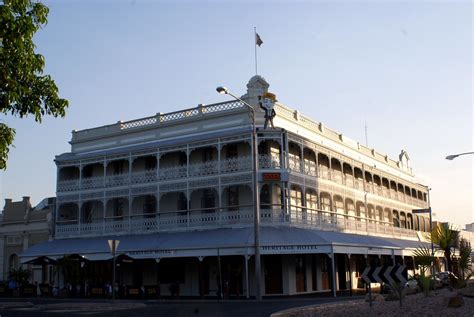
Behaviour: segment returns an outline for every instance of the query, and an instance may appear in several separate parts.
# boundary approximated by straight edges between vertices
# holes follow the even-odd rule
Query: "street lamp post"
[[[418,209],[412,210],[412,213],[416,214],[423,213],[429,213],[430,221],[430,233],[431,247],[432,265],[431,269],[432,279],[434,275],[434,245],[432,237],[433,230],[432,215],[432,210],[430,200],[430,194],[431,188],[427,188],[428,192],[427,197],[428,208],[426,209]]]
[[[252,125],[253,166],[253,176],[254,208],[254,235],[255,257],[255,281],[256,299],[261,300],[262,298],[260,280],[261,282],[261,267],[260,244],[260,201],[258,183],[258,153],[257,140],[256,117],[255,109],[248,103],[233,94],[225,87],[220,86],[216,88],[216,91],[221,94],[226,94],[243,103],[248,108],[250,115],[251,113]]]
[[[464,152],[466,153],[462,153],[450,155],[446,156],[447,161],[448,160],[452,160],[458,157],[459,156],[471,154],[474,154],[474,152]]]

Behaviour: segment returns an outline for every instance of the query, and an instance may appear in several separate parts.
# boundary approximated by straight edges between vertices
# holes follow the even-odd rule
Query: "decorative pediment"
[[[268,91],[269,85],[267,81],[261,76],[259,75],[254,75],[249,81],[247,85],[247,89],[250,90],[260,90],[266,92]]]

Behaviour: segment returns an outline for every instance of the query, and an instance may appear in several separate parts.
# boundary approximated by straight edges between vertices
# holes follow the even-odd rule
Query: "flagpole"
[[[256,27],[254,27],[254,39],[255,55],[255,71],[256,75],[258,74],[257,63],[257,44],[256,40],[257,38]]]

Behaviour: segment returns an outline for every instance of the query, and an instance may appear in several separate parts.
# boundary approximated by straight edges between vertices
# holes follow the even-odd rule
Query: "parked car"
[[[417,279],[411,276],[405,284],[405,287],[407,294],[416,293],[420,291],[420,288],[419,283]]]
[[[433,283],[431,285],[432,289],[439,289],[443,287],[443,283],[441,279],[435,275],[435,277],[433,279]]]
[[[435,275],[435,277],[439,279],[441,282],[443,286],[447,286],[451,284],[451,281],[456,280],[459,278],[453,273],[449,271],[444,271],[446,272],[440,272]]]

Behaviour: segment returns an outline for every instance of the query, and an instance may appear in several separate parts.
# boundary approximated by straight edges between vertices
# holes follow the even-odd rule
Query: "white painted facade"
[[[420,231],[430,231],[427,217],[410,213],[412,209],[428,208],[428,187],[416,182],[406,152],[402,152],[398,160],[391,159],[340,134],[280,103],[275,106],[274,128],[263,130],[264,114],[258,105],[259,97],[268,91],[269,84],[260,76],[254,76],[247,85],[248,92],[241,98],[255,107],[259,149],[252,148],[252,124],[247,107],[239,100],[200,106],[175,112],[78,131],[72,133],[71,152],[57,156],[57,205],[55,239],[77,243],[113,237],[127,241],[140,234],[153,239],[167,234],[178,242],[188,232],[198,238],[219,229],[249,234],[240,245],[225,245],[225,236],[217,241],[207,240],[198,245],[184,242],[179,248],[162,244],[144,248],[129,242],[122,244],[122,252],[135,259],[148,259],[156,262],[143,262],[145,274],[139,280],[143,285],[157,282],[156,271],[163,259],[185,258],[186,277],[181,288],[183,295],[211,295],[216,289],[218,276],[237,274],[239,282],[232,282],[232,288],[241,294],[252,293],[253,252],[251,230],[254,224],[252,152],[258,149],[260,203],[262,231],[262,283],[266,288],[265,294],[292,294],[327,291],[330,270],[340,271],[335,282],[338,289],[357,287],[356,261],[351,255],[394,259],[409,257],[414,246],[423,241]],[[105,260],[106,249],[79,252],[85,257]],[[132,272],[124,268],[121,277],[124,284],[133,283]],[[377,238],[405,243],[411,247],[388,245]],[[269,293],[268,285],[275,279],[267,277],[270,273],[281,278]],[[218,275],[218,263],[221,258],[229,268]],[[291,238],[271,234],[283,228]],[[343,241],[352,237],[366,239],[364,243]],[[306,239],[294,232],[310,235],[317,233],[321,235]],[[161,283],[162,295],[167,293],[166,283]],[[341,242],[329,240],[334,232]],[[282,242],[273,242],[271,237],[278,237]],[[62,256],[50,251],[49,256]],[[34,257],[34,251],[24,257]]]

